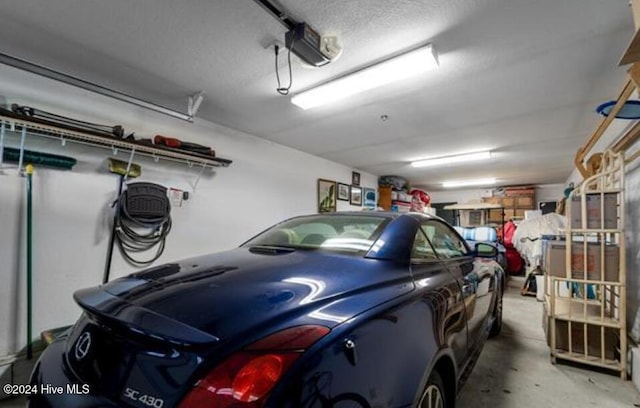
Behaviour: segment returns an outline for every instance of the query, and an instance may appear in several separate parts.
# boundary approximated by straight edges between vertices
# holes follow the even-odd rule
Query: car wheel
[[[497,295],[496,304],[494,309],[492,326],[490,330],[489,336],[492,337],[499,335],[501,331],[502,327],[503,302],[503,294],[500,290]]]
[[[434,371],[430,376],[422,396],[418,405],[418,408],[443,408],[447,407],[446,402],[446,398],[444,384],[438,372]]]

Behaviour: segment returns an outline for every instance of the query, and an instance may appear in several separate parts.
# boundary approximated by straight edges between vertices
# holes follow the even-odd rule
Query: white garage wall
[[[270,225],[287,217],[316,212],[317,178],[323,178],[350,184],[353,169],[202,120],[191,124],[8,67],[0,65],[0,93],[9,104],[13,102],[99,123],[120,124],[136,132],[136,137],[152,137],[156,134],[172,136],[197,143],[212,145],[221,157],[232,159],[234,163],[228,168],[205,172],[190,199],[172,211],[174,223],[165,252],[158,263],[234,247]],[[80,311],[71,298],[74,290],[101,283],[108,240],[108,204],[115,198],[119,176],[108,173],[105,161],[111,151],[70,144],[63,148],[58,142],[28,136],[26,148],[72,156],[79,160],[73,172],[37,168],[34,177],[34,338],[44,329],[73,323]],[[26,180],[9,168],[0,177],[0,356],[16,352],[26,345],[25,322],[24,213]],[[185,165],[137,157],[134,161],[143,166],[141,179],[192,192],[192,186],[200,170]],[[121,276],[133,270],[115,249],[112,277]],[[371,174],[361,173],[361,186],[375,188],[378,179]],[[359,209],[339,200],[338,210]],[[12,135],[10,145],[16,146],[18,140]],[[116,157],[126,161],[128,155],[121,153]]]
[[[638,272],[640,271],[640,163],[637,161],[628,167],[625,179],[625,193],[626,209],[625,232],[627,243],[627,323],[632,336],[636,342],[640,342],[640,277]]]

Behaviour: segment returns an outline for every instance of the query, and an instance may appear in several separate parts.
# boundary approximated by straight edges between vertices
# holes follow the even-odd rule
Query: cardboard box
[[[485,203],[500,204],[501,204],[501,197],[497,196],[493,196],[489,197],[483,197],[482,201]]]
[[[525,186],[522,186],[518,187],[508,187],[504,189],[504,192],[506,196],[535,196],[535,187]]]
[[[528,211],[529,210],[521,209],[515,209],[514,212],[514,218],[522,220],[524,220],[526,211]]]
[[[503,197],[501,201],[501,204],[505,207],[514,207],[515,203],[515,198],[513,197]]]
[[[602,351],[601,330],[599,325],[586,324],[587,343],[587,351],[590,356],[597,357],[602,357]],[[571,348],[573,353],[584,353],[585,327],[584,323],[571,322]],[[564,320],[555,320],[556,338],[556,349],[559,350],[569,351],[569,322]],[[604,352],[605,358],[612,359],[616,358],[617,335],[617,329],[607,327],[603,327],[605,348]],[[544,303],[542,317],[542,326],[548,346],[551,347],[551,326],[553,322],[547,309],[547,305]]]
[[[587,218],[586,225],[587,229],[618,229],[617,198],[617,194],[613,193],[607,193],[603,195],[599,194],[588,194],[585,196],[586,206],[586,214]],[[573,197],[571,204],[571,229],[583,229],[582,220],[581,201],[581,197]],[[604,197],[604,215],[602,212],[603,208],[602,197]],[[604,217],[604,225],[602,223]]]
[[[490,209],[489,212],[489,220],[490,222],[494,222],[501,223],[502,221],[502,216],[503,210],[501,209]],[[505,216],[505,221],[507,221],[507,219]]]
[[[578,279],[601,280],[601,243],[587,243],[587,273],[585,278],[584,244],[580,242],[573,242],[571,255],[572,259],[572,271],[571,278]],[[548,241],[545,243],[544,260],[543,265],[545,272],[551,276],[563,277],[567,277],[566,270],[566,241]],[[615,245],[605,245],[604,278],[606,281],[615,282],[619,282],[619,247]]]
[[[515,197],[516,201],[515,205],[519,208],[530,209],[534,208],[534,197],[532,196],[522,196],[520,197]]]
[[[569,344],[571,344],[571,351],[574,353],[584,354],[585,350],[585,332],[587,337],[587,355],[599,358],[602,358],[602,341],[601,330],[604,330],[604,357],[607,359],[615,359],[616,353],[617,337],[616,333],[617,329],[589,324],[587,324],[585,330],[585,324],[574,322],[571,323],[571,343],[569,341],[569,322],[561,320],[555,320],[556,330],[556,350],[562,350],[569,351]]]

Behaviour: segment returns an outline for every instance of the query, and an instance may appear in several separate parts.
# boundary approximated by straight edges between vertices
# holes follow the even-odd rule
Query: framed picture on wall
[[[350,195],[349,186],[348,184],[338,183],[337,186],[337,199],[343,201],[349,201]]]
[[[352,185],[350,189],[350,204],[352,205],[361,206],[362,204],[362,188],[358,186],[354,186]]]
[[[352,172],[352,182],[351,184],[355,186],[360,186],[361,176],[360,178],[360,173],[356,172]]]
[[[364,188],[364,198],[363,202],[365,207],[370,208],[375,208],[377,203],[376,190],[372,188]]]
[[[325,212],[336,212],[336,182],[322,179],[318,179],[318,212],[322,213]]]

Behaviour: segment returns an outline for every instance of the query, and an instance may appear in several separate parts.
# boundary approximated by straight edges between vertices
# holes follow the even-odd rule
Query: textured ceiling
[[[615,97],[625,78],[624,70],[615,66],[634,30],[627,0],[396,0],[392,2],[380,0],[283,0],[279,1],[295,19],[307,21],[324,35],[337,35],[344,51],[340,59],[321,69],[305,68],[294,57],[292,94],[419,44],[433,43],[439,54],[440,68],[417,79],[404,81],[321,108],[303,111],[275,92],[274,56],[270,44],[283,38],[285,29],[252,0],[194,0],[179,2],[168,0],[55,0],[5,0],[0,3],[0,52],[23,58],[184,111],[187,95],[203,89],[208,94],[198,113],[200,117],[375,174],[396,174],[406,176],[415,184],[437,189],[439,181],[494,176],[503,184],[564,182],[570,173],[576,149],[596,126],[598,118],[592,111],[598,103]],[[470,151],[489,148],[497,152],[492,162],[413,170],[407,163],[412,159]],[[286,68],[281,58],[280,68],[286,82]]]

